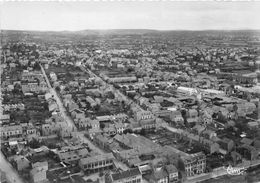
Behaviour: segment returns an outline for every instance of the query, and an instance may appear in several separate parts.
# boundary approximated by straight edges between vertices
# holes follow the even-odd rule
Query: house
[[[14,156],[14,160],[17,170],[20,171],[24,170],[30,167],[30,161],[25,157],[20,155],[15,157]]]
[[[24,104],[20,103],[16,104],[9,104],[3,105],[3,107],[4,111],[8,111],[17,109],[24,110],[25,108]]]
[[[159,168],[155,168],[155,169],[149,178],[149,182],[152,183],[168,183],[168,174],[166,170],[161,167],[157,167]]]
[[[77,120],[85,118],[85,114],[84,111],[83,111],[79,109],[76,109],[75,107],[75,109],[71,111],[71,116],[74,120],[79,121]]]
[[[1,137],[7,138],[8,137],[18,137],[22,136],[23,132],[22,126],[18,125],[13,125],[15,126],[5,126],[0,128],[0,131]]]
[[[196,125],[193,127],[195,134],[199,135],[207,128],[204,126],[200,125]]]
[[[94,136],[98,134],[101,134],[102,132],[102,130],[97,128],[91,128],[90,130],[89,128],[87,134],[92,140]]]
[[[199,142],[200,142],[207,151],[211,154],[217,152],[219,152],[219,148],[220,148],[219,144],[211,140],[209,140],[205,138],[201,137]]]
[[[35,183],[41,183],[47,181],[46,173],[48,169],[48,162],[44,161],[46,162],[39,162],[32,164],[32,171],[31,169],[30,174],[31,180]]]
[[[231,152],[234,147],[234,145],[235,145],[233,140],[230,139],[225,137],[226,138],[224,138],[219,141],[218,140],[218,144],[219,144],[221,149],[222,149],[226,152]]]
[[[53,123],[50,123],[42,124],[41,129],[42,136],[46,136],[53,135],[58,133],[58,129],[56,127],[55,123],[51,122]]]
[[[55,100],[56,99],[52,99],[52,98],[48,100],[48,108],[50,112],[54,111],[58,109],[58,106]]]
[[[148,111],[144,111],[136,110],[134,113],[134,119],[140,124],[141,128],[146,129],[152,129],[156,128],[156,122],[155,117],[152,112]]]
[[[166,165],[165,168],[168,175],[168,182],[171,183],[177,183],[178,181],[178,171],[176,167],[174,165],[170,164],[168,165]]]
[[[84,158],[88,156],[89,154],[88,150],[84,147],[80,146],[75,146],[69,147],[71,146],[65,146],[67,147],[63,147],[61,150],[57,151],[57,154],[60,160],[63,162],[70,164],[74,164],[78,162],[81,158]]]
[[[56,80],[57,82],[57,75],[53,72],[51,72],[50,75],[51,81],[55,82]]]
[[[93,135],[93,140],[97,145],[103,149],[108,150],[109,148],[109,144],[108,146],[109,140],[108,136],[102,135],[103,134],[98,134],[94,136]]]
[[[32,125],[28,125],[26,129],[26,134],[29,135],[36,135],[37,131],[35,127],[31,124]]]
[[[117,131],[114,125],[110,124],[110,125],[104,128],[103,131],[105,133],[109,135],[114,135],[118,132]]]
[[[100,124],[98,120],[96,119],[92,120],[90,120],[89,123],[91,128],[94,129],[99,129],[100,128]]]
[[[79,161],[79,165],[80,167],[83,171],[92,172],[96,172],[107,169],[112,169],[113,167],[113,162],[115,158],[114,157],[112,153],[107,153],[105,154],[97,155],[80,159]]]
[[[170,117],[171,120],[177,123],[183,123],[184,121],[183,117],[182,116],[181,112],[176,110],[177,111],[172,111]]]
[[[1,114],[0,117],[0,123],[9,123],[10,119],[10,114]]]
[[[207,129],[203,131],[202,134],[205,138],[210,139],[210,140],[217,136],[216,132],[213,131],[209,129]]]
[[[97,104],[97,103],[92,97],[88,96],[87,95],[86,100],[90,105],[92,107],[96,106]]]
[[[136,183],[141,183],[142,181],[142,176],[140,171],[139,168],[133,168],[128,170],[116,173],[109,174],[106,178],[105,183]]]
[[[146,120],[150,120],[154,119],[154,115],[149,111],[142,111],[139,110],[135,111],[134,115],[134,119],[139,122],[139,121]]]
[[[48,162],[46,161],[42,161],[44,162],[37,162],[32,164],[32,168],[39,168],[39,167],[45,170],[46,172],[48,169]]]
[[[195,109],[189,109],[187,112],[187,118],[193,118],[193,119],[198,117],[198,111]]]
[[[125,129],[125,125],[122,123],[115,123],[115,126],[117,134],[122,134]]]
[[[185,172],[187,177],[194,176],[194,175],[204,173],[206,169],[206,157],[204,153],[200,152],[198,152],[198,153],[186,155],[185,156],[181,156],[181,158],[184,164],[185,168]]]
[[[243,157],[244,158],[248,160],[252,160],[250,161],[254,160],[259,159],[260,155],[260,150],[255,148],[256,147],[254,147],[250,145],[244,144],[242,145],[237,148],[237,152],[241,154]]]

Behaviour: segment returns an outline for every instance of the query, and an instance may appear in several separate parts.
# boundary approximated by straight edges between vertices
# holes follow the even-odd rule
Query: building
[[[74,146],[70,147],[63,147],[61,151],[60,149],[57,153],[58,156],[61,161],[70,164],[75,164],[82,158],[84,158],[88,156],[89,154],[88,150],[84,147],[80,146]]]
[[[24,110],[25,108],[24,104],[20,103],[16,104],[7,104],[3,105],[4,112],[5,111],[16,110],[17,109]]]
[[[31,180],[35,183],[39,183],[46,182],[47,180],[46,173],[48,169],[48,162],[38,162],[33,164],[32,165],[32,171],[31,169],[30,174]]]
[[[105,153],[107,154],[98,155],[85,158],[80,159],[79,164],[80,168],[85,171],[88,172],[95,172],[102,171],[108,169],[112,169],[114,165],[113,162],[115,158],[114,157],[112,153]]]
[[[206,157],[204,153],[200,152],[199,153],[191,154],[183,156],[181,156],[182,161],[183,160],[185,168],[185,172],[187,177],[194,176],[194,175],[204,173],[206,169]]]
[[[17,155],[14,159],[15,164],[18,171],[21,171],[26,169],[30,167],[30,162],[26,157],[19,155],[18,157]]]
[[[142,176],[140,171],[139,168],[135,168],[131,169],[124,171],[116,173],[110,174],[106,177],[106,181],[104,182],[109,183],[141,183],[142,181]]]
[[[151,183],[166,183],[170,182],[168,180],[168,174],[166,170],[164,168],[160,167],[159,168],[155,168],[155,169],[151,175],[150,174],[149,181]]]
[[[156,122],[155,117],[152,112],[148,111],[135,111],[134,114],[134,118],[140,125],[143,129],[152,129],[156,128]]]
[[[197,89],[194,88],[190,88],[181,86],[177,88],[177,92],[181,94],[186,96],[190,96],[198,93]]]
[[[170,164],[168,165],[166,165],[165,168],[168,175],[168,182],[171,183],[177,183],[179,179],[178,178],[178,171],[176,167],[174,165]]]
[[[0,128],[1,136],[1,137],[5,138],[10,137],[18,137],[22,136],[23,132],[22,126],[18,125],[13,125],[15,126],[5,126]]]
[[[224,154],[225,154],[232,151],[235,145],[234,141],[231,139],[224,137],[226,138],[224,138],[219,141],[218,140],[218,144],[219,144],[221,149]]]

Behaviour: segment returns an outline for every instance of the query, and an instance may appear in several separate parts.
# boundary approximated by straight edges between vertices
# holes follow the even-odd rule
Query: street
[[[70,116],[67,115],[67,112],[63,104],[56,91],[52,87],[49,80],[43,67],[40,64],[42,72],[45,78],[47,84],[49,88],[49,91],[52,95],[56,101],[57,104],[59,108],[61,114],[65,121],[67,122],[68,126],[72,132],[73,131],[76,130],[76,127],[73,121]]]
[[[70,129],[73,133],[75,137],[76,137],[82,142],[87,143],[90,149],[99,154],[104,154],[105,152],[101,149],[93,144],[89,139],[84,136],[84,132],[79,132],[73,121],[69,115],[68,115],[66,110],[62,102],[55,89],[53,89],[47,76],[45,71],[43,67],[41,65],[42,72],[44,76],[46,81],[49,88],[50,93],[51,93],[56,101],[58,106],[59,106],[60,113],[67,123]],[[116,160],[115,159],[115,163],[117,167],[119,167],[124,170],[126,170],[129,168],[124,164]],[[102,84],[105,84],[106,83],[102,80],[104,83]],[[87,72],[86,69],[85,72]]]

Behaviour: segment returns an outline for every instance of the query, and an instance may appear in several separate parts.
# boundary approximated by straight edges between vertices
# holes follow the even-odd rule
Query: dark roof
[[[141,173],[139,169],[140,168],[134,168],[126,171],[124,171],[117,173],[111,175],[113,179],[113,181],[114,181],[127,178],[129,177],[138,176],[136,175],[141,175]]]
[[[243,138],[241,141],[241,143],[245,144],[250,145],[253,143],[253,140],[248,138]]]
[[[168,165],[165,167],[167,171],[169,174],[172,173],[178,172],[177,168],[173,165],[171,164],[169,165]]]

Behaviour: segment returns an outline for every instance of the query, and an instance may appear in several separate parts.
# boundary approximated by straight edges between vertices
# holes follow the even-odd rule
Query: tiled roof
[[[125,171],[117,173],[111,175],[113,179],[113,181],[121,180],[122,179],[129,178],[134,176],[141,175],[141,173],[139,169],[138,168],[135,168]]]

